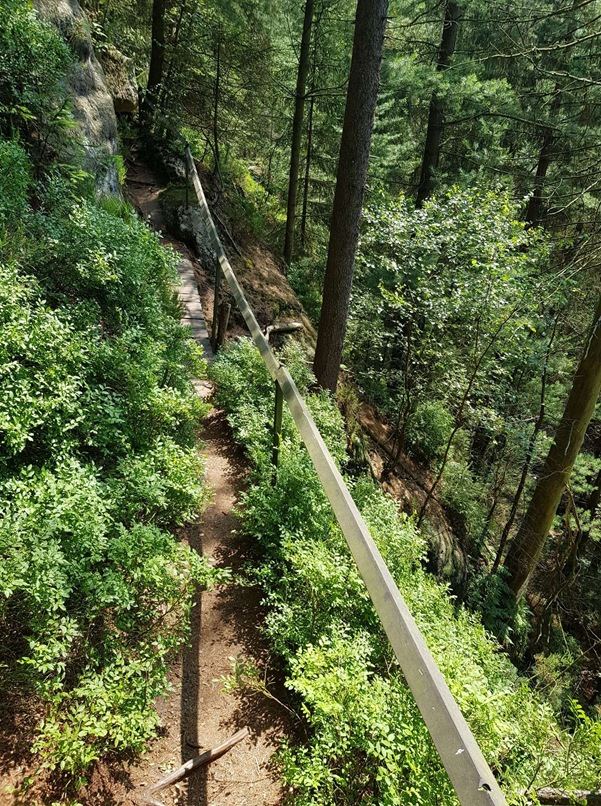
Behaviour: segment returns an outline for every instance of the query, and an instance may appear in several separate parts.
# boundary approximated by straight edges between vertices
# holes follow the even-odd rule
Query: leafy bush
[[[454,424],[453,417],[446,407],[439,401],[434,400],[419,404],[414,412],[408,418],[406,430],[407,441],[413,452],[429,462],[441,457],[450,437]]]
[[[236,436],[245,446],[256,470],[241,506],[248,536],[263,547],[264,560],[256,575],[263,585],[269,610],[267,632],[273,647],[285,661],[286,685],[300,699],[300,707],[310,729],[306,744],[286,746],[280,755],[284,777],[299,804],[456,804],[455,795],[397,664],[311,464],[291,421],[285,419],[277,482],[273,487],[268,466],[269,444],[265,436],[271,416],[272,387],[259,355],[246,339],[222,351],[210,370],[217,384],[218,400],[225,406]],[[446,588],[421,569],[426,543],[394,502],[370,481],[362,479],[352,483],[352,493],[443,674],[512,803],[524,802],[520,790],[551,782],[562,787],[596,786],[601,776],[601,760],[592,751],[600,726],[584,714],[572,715],[571,730],[561,726],[550,705],[531,690],[471,612],[456,609]],[[332,400],[320,397],[319,416],[326,440],[341,462],[343,439],[334,426],[340,419]],[[301,387],[307,387],[306,369],[292,359],[292,370],[302,369]],[[313,394],[307,394],[308,404],[314,408]]]
[[[198,514],[206,498],[202,462],[197,453],[195,430],[207,407],[194,394],[191,378],[205,369],[187,329],[181,326],[175,291],[175,259],[127,206],[74,197],[73,187],[58,174],[38,192],[37,210],[29,209],[27,199],[32,168],[20,145],[0,139],[0,183],[8,188],[0,204],[0,457],[0,633],[7,650],[1,669],[5,690],[17,686],[36,693],[45,707],[34,747],[46,767],[59,768],[77,781],[90,763],[111,750],[140,749],[156,728],[155,697],[167,688],[167,660],[184,638],[193,587],[218,579],[215,570],[165,529]]]
[[[17,226],[26,213],[27,209],[27,196],[30,184],[30,165],[26,153],[20,145],[12,141],[0,141],[0,227],[8,226],[13,227]]]
[[[69,112],[65,103],[64,77],[71,58],[68,47],[52,26],[41,21],[29,3],[24,0],[4,0],[0,5],[0,134],[8,137],[20,134],[35,141],[31,135],[44,133],[45,137],[39,139],[35,151],[41,157],[49,142],[70,126]]]
[[[434,399],[453,412],[458,412],[469,380],[473,376],[468,402],[473,409],[491,408],[500,414],[509,394],[515,394],[512,381],[514,367],[532,374],[540,344],[531,334],[546,327],[538,303],[542,293],[554,293],[545,285],[549,246],[540,230],[524,228],[517,205],[504,193],[490,188],[452,188],[431,199],[419,210],[408,197],[377,198],[365,212],[345,348],[346,360],[363,392],[393,421],[408,414]],[[523,405],[536,405],[534,397]]]
[[[482,533],[486,516],[486,511],[483,501],[485,500],[483,483],[475,479],[470,470],[464,462],[451,460],[446,466],[443,478],[442,491],[442,498],[445,504],[450,508],[459,531],[473,541],[477,541]]]

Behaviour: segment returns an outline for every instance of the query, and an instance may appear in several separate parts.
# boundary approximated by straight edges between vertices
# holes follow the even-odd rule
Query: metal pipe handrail
[[[504,796],[403,598],[370,533],[291,375],[272,351],[259,325],[225,253],[214,224],[190,149],[186,146],[186,162],[215,253],[219,271],[223,274],[247,326],[272,378],[279,386],[311,459],[410,689],[462,806],[508,806]]]

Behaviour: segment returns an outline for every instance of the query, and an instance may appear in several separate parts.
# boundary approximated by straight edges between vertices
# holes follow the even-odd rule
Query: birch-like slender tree
[[[314,0],[306,0],[295,96],[295,104],[292,131],[292,137],[288,189],[287,212],[284,251],[284,260],[287,267],[290,263],[293,257],[299,175],[307,78],[309,69],[311,32],[313,19],[313,10]]]

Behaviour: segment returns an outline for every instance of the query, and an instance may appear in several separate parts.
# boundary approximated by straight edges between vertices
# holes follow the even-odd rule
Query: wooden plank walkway
[[[202,348],[205,358],[210,361],[214,356],[202,308],[196,279],[194,266],[191,260],[183,256],[178,265],[178,272],[180,279],[180,285],[178,293],[179,298],[184,308],[182,323],[189,326],[192,330],[193,337],[197,344]]]

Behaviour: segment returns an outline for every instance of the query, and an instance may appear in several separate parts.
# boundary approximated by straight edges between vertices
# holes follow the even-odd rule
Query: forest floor
[[[199,592],[192,610],[191,636],[170,671],[171,691],[156,703],[161,726],[158,737],[143,755],[130,761],[112,760],[97,765],[86,787],[77,798],[85,806],[121,806],[146,803],[149,797],[168,806],[276,806],[284,798],[273,756],[285,735],[292,731],[288,712],[276,700],[286,698],[276,670],[270,667],[269,654],[260,630],[265,614],[261,605],[259,588],[244,582],[244,568],[252,558],[252,548],[243,537],[234,510],[246,483],[247,469],[242,452],[234,442],[223,412],[213,407],[199,432],[199,443],[206,469],[206,483],[211,495],[210,503],[198,520],[182,528],[179,537],[219,567],[232,569],[233,581],[214,590]],[[12,714],[0,718],[0,806],[49,804],[61,798],[60,786],[44,775],[37,773],[29,749],[34,726],[39,717],[30,701],[19,703]],[[196,285],[199,264],[186,246],[167,236],[163,239],[180,253],[181,297],[186,309],[184,319],[210,359],[211,352]],[[219,759],[203,767],[184,782],[151,796],[148,789],[172,770],[206,750],[221,743],[246,726],[250,735]],[[161,189],[150,170],[136,163],[127,175],[130,199],[151,225],[160,230],[163,224],[158,201]],[[242,690],[224,691],[224,679],[231,675],[233,659],[248,661],[261,672],[275,698]],[[30,775],[35,782],[25,795],[10,794],[10,788],[19,786]],[[197,382],[197,393],[209,400],[212,390],[209,382]]]

